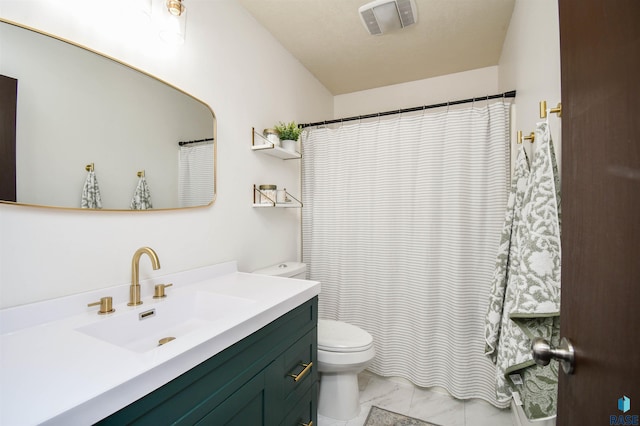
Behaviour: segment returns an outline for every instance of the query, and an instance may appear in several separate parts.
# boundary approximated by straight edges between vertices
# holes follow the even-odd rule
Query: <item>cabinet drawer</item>
[[[257,426],[266,424],[263,414],[265,409],[264,404],[265,382],[264,373],[260,373],[237,391],[221,404],[195,424],[199,426],[215,425],[236,426],[243,426],[250,425]]]
[[[296,405],[284,418],[280,425],[281,426],[317,425],[317,411],[316,407],[318,396],[318,382],[314,382],[303,397]]]
[[[276,359],[269,369],[269,386],[273,389],[274,397],[281,402],[281,412],[288,413],[293,407],[317,380],[317,328],[315,327],[307,333],[288,348]]]
[[[298,400],[300,396],[312,383],[316,382],[318,378],[317,367],[317,327],[313,329],[293,345],[282,355],[285,374],[282,378],[284,384],[283,389],[283,396],[288,399]]]

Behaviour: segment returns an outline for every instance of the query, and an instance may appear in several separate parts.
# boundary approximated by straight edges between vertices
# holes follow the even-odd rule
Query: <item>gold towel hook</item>
[[[540,101],[539,105],[540,109],[540,118],[546,118],[547,116],[547,105],[546,101]],[[556,108],[552,108],[548,111],[551,113],[555,113],[560,119],[562,116],[562,106],[561,102],[559,102]]]
[[[536,133],[532,132],[527,136],[523,136],[523,132],[522,131],[518,131],[517,134],[517,142],[518,144],[522,144],[523,142],[523,140],[528,140],[531,142],[529,143],[534,143],[535,138],[535,134]]]
[[[143,171],[138,171],[137,174],[138,177],[145,177],[145,170],[141,170]]]
[[[93,172],[94,170],[94,163],[90,163],[85,166],[85,170],[89,172]]]

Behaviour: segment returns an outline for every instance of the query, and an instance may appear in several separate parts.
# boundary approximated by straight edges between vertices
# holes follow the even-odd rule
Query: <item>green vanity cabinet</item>
[[[98,425],[167,425],[171,424],[188,425],[286,425],[317,424],[317,411],[316,407],[318,387],[317,364],[317,296],[161,387],[99,422]]]

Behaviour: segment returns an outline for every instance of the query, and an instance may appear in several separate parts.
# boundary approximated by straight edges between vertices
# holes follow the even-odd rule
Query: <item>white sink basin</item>
[[[159,346],[161,339],[170,340],[163,344],[171,344],[174,339],[179,339],[189,333],[210,325],[219,320],[235,313],[244,308],[257,302],[254,300],[203,291],[179,295],[175,293],[158,302],[146,303],[131,311],[106,315],[98,322],[75,329],[85,334],[117,346],[136,352],[143,353],[154,349]]]

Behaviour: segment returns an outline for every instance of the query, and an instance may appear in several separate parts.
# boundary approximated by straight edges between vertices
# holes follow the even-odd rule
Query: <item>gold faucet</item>
[[[130,288],[130,300],[127,306],[135,306],[143,303],[140,299],[139,269],[139,262],[142,254],[147,254],[151,260],[153,269],[156,270],[160,268],[160,263],[157,255],[155,251],[149,247],[142,247],[135,252],[132,259],[132,276]]]

